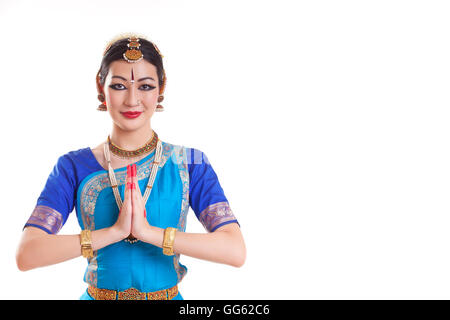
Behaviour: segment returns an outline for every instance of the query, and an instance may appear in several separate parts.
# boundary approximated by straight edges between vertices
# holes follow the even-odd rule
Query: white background
[[[151,125],[165,142],[198,148],[207,154],[242,228],[247,248],[247,261],[241,269],[184,256],[180,260],[189,270],[179,287],[184,299],[449,299],[450,154],[449,150],[450,50],[450,4],[446,1],[168,1],[4,1],[0,2],[0,44],[1,157],[0,299],[78,299],[86,287],[82,280],[87,262],[82,258],[21,273],[15,265],[15,253],[22,230],[58,157],[69,151],[99,144],[111,131],[110,115],[97,111],[95,79],[106,42],[120,32],[136,32],[147,35],[161,49],[168,78],[164,102],[165,112],[153,116]],[[80,233],[74,210],[61,234]],[[190,209],[186,232],[205,232]]]

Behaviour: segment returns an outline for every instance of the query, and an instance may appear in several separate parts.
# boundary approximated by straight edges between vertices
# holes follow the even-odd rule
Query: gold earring
[[[102,111],[106,111],[107,109],[105,98],[103,94],[99,94],[98,97],[98,99],[102,102],[97,108],[97,110]]]
[[[155,111],[160,112],[164,111],[164,107],[160,104],[159,103],[163,101],[164,99],[163,93],[165,89],[167,79],[166,76],[165,71],[163,68],[163,73],[162,84],[159,91],[160,93],[160,94],[157,101],[158,101],[158,105],[157,106]],[[159,54],[159,50],[157,48],[157,50]]]
[[[161,94],[158,98],[158,105],[157,106],[155,111],[160,112],[164,111],[164,107],[161,105],[159,103],[163,101],[164,100],[164,96],[162,95]]]

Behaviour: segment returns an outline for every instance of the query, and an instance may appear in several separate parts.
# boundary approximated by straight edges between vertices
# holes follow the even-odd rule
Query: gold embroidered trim
[[[224,201],[225,202],[220,202],[207,206],[199,215],[199,219],[207,231],[208,230],[210,232],[218,225],[227,221],[236,220],[236,218],[233,213],[229,205],[229,203]]]
[[[147,297],[147,300],[172,300],[178,293],[178,287],[176,284],[174,287],[153,292],[142,292],[133,287],[123,291],[118,292],[114,290],[104,289],[97,288],[93,286],[88,286],[88,293],[96,300],[116,300],[117,297],[119,301],[120,300],[145,300]]]
[[[50,207],[42,205],[37,205],[34,209],[30,217],[27,222],[27,224],[31,224],[38,225],[48,230],[52,234],[56,234],[62,227],[62,222],[63,218],[61,213]]]
[[[126,290],[118,293],[118,300],[144,300],[146,299],[146,295],[144,292],[140,292],[140,291],[134,288],[130,288]]]
[[[91,286],[89,286],[88,289],[88,293],[96,300],[116,300],[116,297],[117,293],[115,290],[101,289]]]

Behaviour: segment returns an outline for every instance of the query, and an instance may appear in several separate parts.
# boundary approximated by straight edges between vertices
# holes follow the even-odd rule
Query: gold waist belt
[[[88,287],[88,293],[96,300],[160,300],[172,300],[178,293],[178,287],[176,284],[174,287],[153,292],[142,292],[134,288],[130,288],[126,290],[122,291],[111,290],[107,289],[102,289],[91,286]]]

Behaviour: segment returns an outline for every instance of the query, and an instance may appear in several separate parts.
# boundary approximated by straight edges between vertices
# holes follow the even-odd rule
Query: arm
[[[231,223],[223,226],[210,233],[189,233],[177,231],[175,237],[173,248],[175,254],[182,254],[197,258],[230,265],[236,267],[240,267],[244,264],[246,257],[246,249],[243,237],[239,227],[236,223]],[[141,240],[162,248],[164,233],[164,229],[148,225],[147,229],[141,236]]]
[[[16,262],[20,271],[25,271],[62,262],[68,260],[81,256],[80,234],[70,235],[58,235],[50,234],[38,228],[29,226],[23,231],[20,243],[16,252]],[[121,236],[114,227],[91,231],[93,250],[97,250],[121,240]]]
[[[201,259],[230,265],[236,267],[240,267],[244,264],[246,257],[246,250],[243,237],[238,223],[227,223],[216,229],[214,228],[222,222],[230,221],[234,216],[231,211],[219,183],[216,175],[209,164],[203,163],[190,171],[190,204],[199,219],[208,231],[214,231],[206,233],[189,233],[176,231],[173,248],[175,254],[182,254]],[[145,207],[141,193],[132,191],[133,215],[132,234],[140,240],[162,248],[164,229],[149,224],[144,213]],[[138,184],[137,178],[133,175],[132,182]]]
[[[16,262],[19,270],[24,271],[44,266],[55,264],[81,256],[80,234],[70,235],[61,235],[51,234],[52,230],[48,230],[49,233],[41,229],[31,226],[27,226],[23,232],[21,240],[16,253]],[[125,192],[123,204],[116,222],[113,226],[107,228],[91,231],[91,240],[93,252],[111,244],[122,240],[130,234],[132,212],[131,191],[128,186],[131,178],[128,170],[126,179],[127,185]]]

